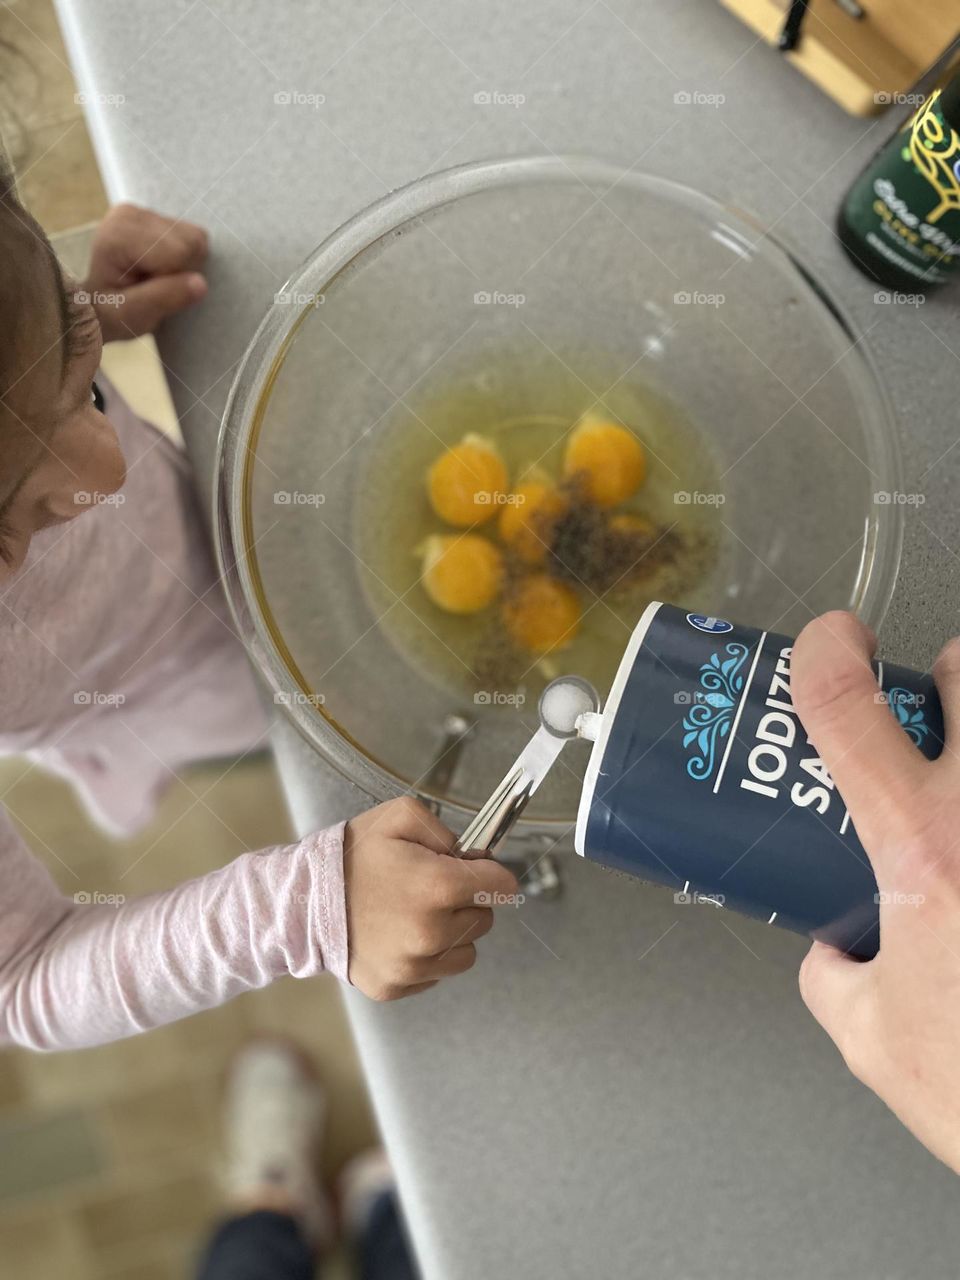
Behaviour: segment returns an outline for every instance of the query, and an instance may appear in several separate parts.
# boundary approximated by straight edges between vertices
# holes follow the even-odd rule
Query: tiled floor
[[[0,1052],[0,1273],[19,1279],[160,1280],[189,1276],[192,1257],[218,1210],[217,1176],[220,1081],[231,1052],[251,1034],[265,1029],[293,1035],[312,1052],[331,1101],[326,1166],[331,1173],[352,1153],[374,1141],[374,1128],[334,981],[285,982],[215,1011],[142,1037],[79,1053],[36,1057],[20,1051]],[[81,885],[104,892],[145,893],[216,867],[239,853],[287,838],[288,823],[271,763],[265,756],[233,766],[221,764],[193,768],[174,783],[151,827],[133,840],[108,841],[88,823],[66,787],[19,760],[0,761],[0,800],[22,824],[29,843],[68,893]],[[59,233],[58,250],[66,261],[81,265],[90,230],[106,203],[50,0],[13,0],[0,4],[0,131],[17,169],[22,197],[50,233]],[[141,411],[173,428],[170,407],[151,342],[119,345],[108,352],[109,371]]]

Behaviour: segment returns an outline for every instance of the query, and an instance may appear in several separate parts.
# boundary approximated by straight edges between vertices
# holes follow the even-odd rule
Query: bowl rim
[[[682,204],[713,224],[719,216],[734,223],[723,227],[748,255],[766,254],[797,276],[842,331],[873,403],[866,414],[869,469],[889,479],[893,492],[901,488],[902,465],[896,425],[888,394],[863,335],[831,292],[785,243],[751,213],[673,180],[592,155],[571,153],[564,155],[522,155],[470,162],[427,174],[383,196],[346,220],[305,257],[277,293],[243,353],[226,401],[218,437],[212,485],[214,542],[218,571],[239,636],[277,705],[310,745],[342,776],[378,801],[413,792],[437,810],[468,820],[479,808],[447,797],[431,795],[421,779],[406,782],[373,756],[317,703],[278,630],[264,617],[265,598],[257,564],[247,494],[259,430],[286,351],[310,312],[322,303],[324,292],[349,265],[389,234],[436,209],[490,189],[537,182],[607,183]],[[903,543],[903,512],[897,504],[867,517],[867,529],[857,580],[864,583],[856,611],[876,629],[884,617],[897,582]],[[562,818],[520,819],[519,832],[555,835],[571,823]],[[279,305],[284,294],[302,296],[301,303]],[[744,226],[759,234],[754,243],[743,232]]]

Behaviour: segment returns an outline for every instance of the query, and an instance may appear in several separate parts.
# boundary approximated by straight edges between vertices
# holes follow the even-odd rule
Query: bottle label
[[[937,90],[858,178],[847,198],[844,212],[850,228],[875,252],[896,268],[922,282],[942,283],[960,268],[960,135],[946,122],[940,108],[941,92]]]
[[[661,604],[651,618],[640,624],[615,681],[587,772],[577,829],[577,850],[588,858],[672,887],[677,901],[708,901],[817,938],[864,957],[876,952],[879,933],[879,890],[844,800],[796,714],[791,689],[792,639]],[[884,663],[877,664],[877,695],[919,750],[934,759],[944,747],[942,713],[933,678]]]

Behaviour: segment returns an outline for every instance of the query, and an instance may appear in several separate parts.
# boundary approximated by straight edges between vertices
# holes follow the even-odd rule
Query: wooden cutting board
[[[850,16],[833,0],[811,0],[797,49],[782,55],[853,115],[866,116],[881,112],[897,94],[906,94],[960,32],[960,0],[860,0],[867,14],[859,20]],[[777,44],[789,6],[788,0],[720,0],[768,43]]]

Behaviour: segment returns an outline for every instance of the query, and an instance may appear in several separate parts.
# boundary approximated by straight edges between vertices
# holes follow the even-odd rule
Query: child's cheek
[[[116,493],[122,486],[126,477],[126,464],[114,429],[107,419],[91,407],[85,414],[82,427],[75,435],[77,465],[73,469],[73,486],[76,491],[105,495]]]
[[[98,489],[105,493],[116,493],[123,485],[126,478],[126,463],[117,436],[111,424],[100,416],[107,429],[101,432],[101,445],[98,455]]]
[[[0,584],[8,582],[20,571],[27,556],[32,535],[30,531],[11,530],[3,535],[3,554],[0,558]]]

